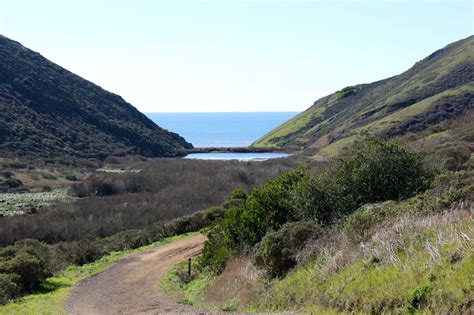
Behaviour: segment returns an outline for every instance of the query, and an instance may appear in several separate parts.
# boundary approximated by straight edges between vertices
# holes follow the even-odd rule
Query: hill
[[[62,157],[103,158],[109,155],[137,154],[149,157],[158,156],[177,156],[183,154],[184,149],[193,147],[178,135],[162,129],[118,95],[111,93],[51,62],[38,53],[26,48],[19,43],[0,35],[0,155],[4,157],[33,157],[61,159]]]
[[[461,115],[473,107],[474,83],[474,35],[465,39],[455,42],[433,53],[402,74],[373,83],[350,86],[318,100],[308,109],[265,135],[254,143],[254,147],[276,147],[296,150],[303,149],[320,152],[327,155],[334,155],[343,147],[365,136],[374,135],[391,138],[409,133],[415,133],[426,130],[432,126]]]

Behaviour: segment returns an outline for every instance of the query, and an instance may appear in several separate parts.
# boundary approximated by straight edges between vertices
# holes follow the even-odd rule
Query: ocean
[[[249,145],[268,132],[279,125],[298,114],[298,112],[213,112],[211,113],[145,113],[148,117],[161,127],[168,130],[179,134],[196,147],[244,147]]]

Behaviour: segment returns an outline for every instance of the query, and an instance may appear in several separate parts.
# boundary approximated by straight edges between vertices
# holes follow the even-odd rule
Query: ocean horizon
[[[159,126],[172,132],[177,133],[183,137],[195,147],[244,147],[248,146],[271,130],[298,114],[300,112],[179,112],[173,113],[167,112],[159,113],[155,112],[153,113],[149,112],[144,114],[146,115]]]

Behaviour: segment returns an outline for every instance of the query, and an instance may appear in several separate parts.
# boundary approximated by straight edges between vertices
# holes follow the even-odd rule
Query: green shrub
[[[421,157],[414,153],[408,151],[396,144],[374,139],[373,140],[360,144],[337,160],[333,161],[329,168],[303,180],[299,183],[293,193],[293,201],[297,217],[301,220],[306,219],[311,219],[324,223],[331,223],[353,212],[364,204],[381,202],[387,200],[397,200],[409,197],[428,188],[433,177],[432,172],[423,165]]]
[[[206,221],[206,225],[215,220],[224,216],[224,214],[227,209],[221,206],[214,206],[204,210],[204,218]]]
[[[39,258],[32,255],[24,251],[19,251],[14,257],[9,260],[3,261],[0,266],[0,272],[12,275],[16,275],[18,276],[16,284],[21,292],[28,292],[38,287],[50,274]]]
[[[152,242],[146,232],[141,230],[126,230],[118,233],[110,237],[96,241],[95,243],[98,248],[103,248],[105,252],[134,249],[148,244]],[[160,239],[163,237],[161,235]]]
[[[254,249],[253,258],[254,264],[268,271],[270,275],[279,277],[284,275],[297,264],[296,256],[304,246],[308,240],[315,237],[321,233],[321,229],[319,225],[311,222],[294,222],[285,224],[279,231],[268,233]]]
[[[427,296],[430,291],[430,287],[428,286],[422,286],[411,291],[408,297],[408,310],[413,311],[423,308],[427,303]]]
[[[345,204],[344,201],[347,197],[340,193],[340,187],[332,183],[331,174],[326,171],[323,171],[316,175],[306,177],[300,181],[292,192],[292,198],[293,208],[295,212],[295,217],[299,220],[304,220],[308,219],[323,223],[327,223],[338,216],[338,212],[343,209]]]
[[[200,264],[207,267],[211,273],[218,274],[222,272],[233,253],[233,251],[230,247],[230,244],[228,236],[225,231],[220,224],[214,224],[209,230],[207,234],[207,240],[205,241],[203,253],[200,257]]]
[[[248,196],[246,192],[243,190],[239,188],[230,193],[230,198],[228,199],[235,199],[246,200]]]
[[[209,240],[205,244],[203,252],[204,260],[210,264],[209,267],[213,270],[217,271],[222,270],[227,260],[235,250],[240,251],[250,247],[258,243],[268,231],[279,229],[284,224],[288,221],[294,219],[292,209],[291,192],[293,188],[302,178],[306,176],[306,167],[301,167],[294,170],[288,171],[281,176],[273,180],[268,181],[253,191],[250,199],[238,206],[230,208],[225,214],[223,220],[208,233]]]
[[[245,200],[239,199],[227,199],[223,204],[222,206],[226,209],[230,209],[230,208],[239,206],[243,204]]]
[[[10,274],[0,273],[0,304],[4,304],[5,303],[10,299],[11,299],[15,297],[19,294],[19,289],[17,283],[19,282],[18,275],[14,274]]]
[[[396,200],[409,197],[428,188],[433,176],[432,172],[424,166],[421,158],[418,154],[409,151],[394,143],[386,142],[377,139],[373,139],[356,147],[334,164],[329,175],[337,191],[343,196],[349,196],[345,210],[350,212],[363,204],[391,200]]]
[[[51,274],[58,270],[58,265],[57,258],[54,253],[50,246],[44,243],[37,240],[30,239],[26,239],[17,242],[14,244],[0,249],[0,261],[3,262],[11,260],[15,258],[18,254],[23,252],[37,258],[45,269],[47,274]]]
[[[68,256],[67,260],[75,265],[82,265],[93,262],[101,257],[105,254],[105,249],[94,242],[86,239],[75,242],[64,243],[67,248],[66,252]]]
[[[338,100],[343,99],[345,98],[356,94],[356,88],[351,86],[348,86],[337,92],[337,98]]]

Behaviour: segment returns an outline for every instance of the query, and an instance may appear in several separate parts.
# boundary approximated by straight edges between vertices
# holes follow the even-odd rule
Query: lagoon
[[[231,152],[209,152],[207,153],[195,153],[189,154],[183,158],[186,159],[211,160],[228,160],[251,161],[263,161],[276,158],[285,158],[291,155],[286,153],[266,152],[243,153]]]

